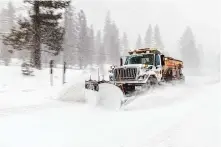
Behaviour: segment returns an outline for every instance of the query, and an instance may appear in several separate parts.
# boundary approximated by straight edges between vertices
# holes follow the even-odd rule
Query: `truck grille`
[[[118,68],[114,70],[114,77],[116,81],[123,80],[134,80],[136,78],[137,72],[137,68]]]

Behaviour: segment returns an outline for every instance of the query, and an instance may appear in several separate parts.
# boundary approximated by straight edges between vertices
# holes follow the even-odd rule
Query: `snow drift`
[[[67,83],[63,86],[61,91],[60,91],[58,95],[58,99],[64,101],[73,101],[77,102],[81,101],[85,101],[85,95],[84,82],[80,81],[76,82]]]
[[[59,100],[71,102],[82,102],[87,104],[91,107],[95,107],[102,108],[108,110],[116,110],[120,109],[121,105],[121,101],[123,98],[123,94],[121,90],[117,87],[111,84],[104,83],[99,85],[99,92],[85,89],[84,84],[85,83],[79,82],[74,84],[69,84],[65,85],[65,86],[59,94],[58,97]]]

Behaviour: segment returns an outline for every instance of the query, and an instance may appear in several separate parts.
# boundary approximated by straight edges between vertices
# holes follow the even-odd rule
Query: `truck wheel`
[[[99,91],[99,85],[96,85],[95,87],[95,91]]]
[[[146,83],[142,85],[142,89],[145,90],[149,90],[151,87],[151,79],[149,78]]]
[[[143,85],[142,84],[142,89],[146,90],[150,90],[150,88],[155,88],[155,87],[158,83],[157,78],[153,76],[150,76],[146,83]]]
[[[150,77],[150,82],[151,86],[155,86],[154,87],[158,84],[157,78],[153,76]]]

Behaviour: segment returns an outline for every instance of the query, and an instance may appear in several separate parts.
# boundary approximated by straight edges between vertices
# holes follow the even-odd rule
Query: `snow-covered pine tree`
[[[180,39],[180,47],[181,57],[184,62],[185,68],[190,70],[189,71],[193,73],[199,66],[200,62],[199,54],[196,47],[195,37],[194,36],[191,28],[189,27],[187,27]]]
[[[67,64],[72,65],[77,63],[77,45],[78,37],[77,39],[78,31],[77,29],[78,27],[77,17],[75,11],[75,7],[74,7],[71,5],[70,5],[65,9],[64,20],[65,35],[64,38],[64,61],[68,62],[67,63]]]
[[[11,29],[14,25],[15,15],[15,10],[14,6],[13,6],[11,1],[9,1],[8,4],[8,12],[7,10],[8,14],[7,13],[8,21],[8,25],[10,26],[7,26]]]
[[[100,72],[101,74],[105,72],[104,69],[104,64],[106,60],[106,53],[104,49],[105,49],[104,46],[102,39],[103,39],[102,36],[102,34],[100,30],[98,30],[96,34],[94,47],[95,49],[95,59],[96,63],[99,67]]]
[[[111,41],[112,28],[112,24],[111,20],[110,11],[108,11],[105,19],[105,23],[103,33],[104,31],[103,36],[104,34],[103,39],[104,54],[103,58],[105,58],[105,61],[103,62],[111,62],[111,58],[110,60],[111,56],[110,57],[111,53],[111,43],[110,39]]]
[[[102,41],[101,43],[99,55],[100,54],[99,62],[100,60],[99,64],[103,65],[104,64],[106,60],[106,55],[107,57],[105,50],[104,44]]]
[[[202,44],[198,44],[197,49],[197,51],[199,55],[199,65],[202,69],[204,66],[204,53]]]
[[[129,50],[128,39],[126,32],[124,32],[122,37],[121,40],[120,44],[121,42],[120,47],[122,49],[120,49],[122,57],[123,55],[127,55]]]
[[[163,50],[164,48],[164,47],[161,36],[159,27],[157,24],[154,29],[154,37],[153,38],[154,42],[151,43],[153,43],[153,47],[159,48],[159,49]]]
[[[88,31],[87,22],[85,14],[83,10],[80,10],[80,12],[78,12],[78,16],[79,28],[78,45],[78,51],[79,65],[81,69],[83,67],[81,66],[86,66],[89,61],[88,60],[88,55],[89,57],[88,50]]]
[[[40,0],[36,1],[30,0],[25,0],[24,2],[28,3],[32,6],[31,7],[29,12],[28,10],[29,18],[21,19],[18,22],[19,27],[12,30],[10,34],[5,36],[4,37],[4,42],[6,45],[10,45],[15,49],[21,50],[24,49],[31,49],[32,51],[32,56],[33,62],[35,66],[37,69],[41,69],[41,51],[51,52],[55,55],[57,55],[62,49],[64,33],[64,28],[59,25],[59,21],[62,17],[62,13],[57,10],[61,10],[65,8],[69,5],[70,1],[64,0],[66,1],[46,1]],[[41,48],[42,45],[45,45],[47,48],[47,50]]]
[[[120,41],[120,55],[123,55],[124,49],[123,40],[123,36],[121,36]]]
[[[3,8],[0,15],[0,34],[5,34],[9,33],[12,28],[14,25],[15,14],[15,10],[11,2],[12,1],[10,1],[7,6],[7,9],[5,9]],[[0,58],[3,59],[4,62],[6,66],[9,64],[12,54],[13,51],[11,46],[7,46],[2,43],[2,40],[0,43]]]
[[[102,58],[102,53],[101,55],[102,51],[101,48],[102,44],[101,37],[101,32],[99,29],[96,34],[94,47],[95,49],[95,57],[94,55],[95,59],[95,63],[99,65],[101,61],[102,62],[104,62],[100,59]]]
[[[88,40],[89,38],[88,43],[88,50],[89,48],[88,54],[89,52],[88,61],[89,61],[88,64],[94,64],[96,59],[95,58],[95,49],[94,45],[95,47],[94,43],[95,41],[94,36],[94,32],[93,25],[91,25],[89,29],[88,27]]]
[[[104,28],[103,38],[104,56],[106,59],[106,63],[113,64],[118,64],[120,53],[120,45],[119,32],[117,27],[115,23],[116,22],[111,21],[110,12],[111,11],[108,11],[106,16]]]
[[[142,48],[142,42],[141,35],[139,33],[136,43],[136,47],[137,49]]]
[[[148,30],[146,32],[144,40],[144,47],[146,48],[151,47],[152,40],[153,36],[152,26],[150,25],[149,24]]]
[[[117,27],[115,23],[113,21],[111,28],[112,26],[111,30],[112,28],[111,34],[112,32],[111,36],[111,40],[110,43],[111,47],[110,50],[111,48],[110,54],[111,52],[111,60],[112,62],[110,63],[117,65],[121,64],[120,63],[120,45],[119,32]]]
[[[126,50],[130,49],[129,48],[128,37],[126,32],[124,32],[123,35],[123,45]]]

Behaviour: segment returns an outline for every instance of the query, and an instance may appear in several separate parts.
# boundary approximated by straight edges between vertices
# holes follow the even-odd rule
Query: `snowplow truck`
[[[149,48],[145,48],[143,49],[138,49],[131,51],[129,51],[129,55],[124,57],[125,58],[121,57],[120,62],[120,66],[111,66],[111,69],[109,71],[109,80],[107,81],[104,80],[100,81],[88,80],[90,81],[85,81],[85,88],[94,90],[99,92],[99,84],[104,83],[108,83],[113,84],[118,87],[122,90],[124,94],[136,91],[136,87],[140,87],[142,89],[148,89],[157,85],[162,85],[160,84],[176,81],[184,81],[185,78],[182,72],[183,62],[180,60],[175,59],[171,57],[165,56],[162,52],[157,49]]]

